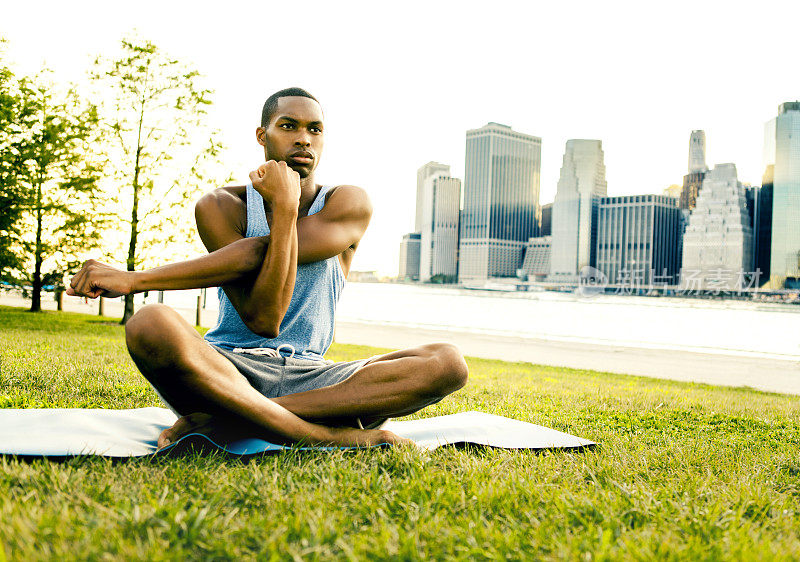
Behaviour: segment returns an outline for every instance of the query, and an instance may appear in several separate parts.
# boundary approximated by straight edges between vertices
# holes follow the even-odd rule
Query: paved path
[[[451,342],[459,347],[464,355],[584,369],[727,386],[744,386],[760,390],[791,394],[800,394],[800,361],[780,360],[721,354],[712,354],[681,351],[612,346],[522,338],[514,338],[456,332],[338,322],[336,328],[336,342],[351,343],[382,347],[403,348],[439,341]]]
[[[675,380],[738,387],[743,386],[766,391],[800,395],[800,361],[770,359],[746,356],[613,346],[523,338],[504,337],[448,331],[428,330],[398,326],[372,325],[337,321],[335,336],[337,342],[400,349],[438,341],[448,341],[458,346],[465,355],[479,357],[594,370]],[[97,314],[97,300],[84,304],[82,299],[65,298],[65,310]],[[122,306],[118,298],[105,302],[106,315],[119,318],[122,313]],[[0,305],[29,306],[29,301],[9,295],[0,295]],[[202,326],[211,326],[216,320],[216,311],[204,310],[202,316]],[[195,310],[177,309],[193,325],[195,318]],[[42,304],[45,309],[55,309],[55,303],[49,294]]]

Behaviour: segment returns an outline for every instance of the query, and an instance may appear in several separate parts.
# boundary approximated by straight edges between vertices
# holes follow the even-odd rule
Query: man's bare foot
[[[330,438],[308,443],[312,445],[368,446],[384,444],[418,446],[412,440],[401,437],[391,431],[378,429],[363,429],[344,427],[328,427]],[[158,450],[175,442],[187,434],[196,433],[207,435],[221,428],[219,420],[208,414],[197,412],[178,419],[173,426],[164,430],[158,438]],[[273,438],[268,441],[278,441],[288,445],[289,441]]]
[[[207,433],[212,427],[212,423],[213,417],[208,414],[197,412],[180,418],[169,428],[163,430],[158,439],[157,446],[159,450],[175,442],[184,436],[190,433]]]
[[[342,427],[340,428],[329,428],[332,433],[332,439],[321,444],[333,445],[356,446],[368,446],[384,444],[397,445],[408,445],[416,447],[416,443],[409,439],[401,437],[391,431],[379,429],[359,429]]]

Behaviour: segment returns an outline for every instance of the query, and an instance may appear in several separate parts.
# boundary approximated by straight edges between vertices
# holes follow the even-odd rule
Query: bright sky
[[[60,79],[80,81],[96,54],[115,54],[120,38],[134,29],[174,56],[194,65],[216,90],[213,118],[230,150],[225,164],[243,178],[261,162],[255,133],[264,99],[274,91],[293,84],[308,89],[322,102],[326,118],[326,145],[316,179],[321,183],[360,185],[369,191],[376,212],[352,268],[396,274],[400,236],[413,228],[417,168],[432,159],[452,166],[453,175],[463,178],[466,131],[494,120],[542,138],[541,204],[553,201],[565,142],[571,138],[595,138],[603,140],[609,195],[659,193],[686,173],[690,130],[706,130],[708,164],[735,162],[742,182],[761,184],[763,124],[776,115],[779,103],[800,99],[800,79],[796,58],[800,2],[702,2],[698,0],[662,2],[465,2],[243,2],[215,3],[141,0],[135,3],[93,2],[14,2],[3,7],[0,34],[9,40],[8,56],[19,72],[33,73],[46,63]]]

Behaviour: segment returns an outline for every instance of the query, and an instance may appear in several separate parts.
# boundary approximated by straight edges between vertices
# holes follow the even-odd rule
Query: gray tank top
[[[281,323],[278,337],[270,339],[261,337],[247,328],[222,288],[218,288],[219,304],[219,314],[216,326],[206,333],[205,340],[212,344],[227,349],[275,348],[282,354],[316,360],[322,360],[333,339],[335,306],[345,283],[345,278],[337,255],[324,260],[298,265],[294,290],[288,309]],[[270,230],[267,221],[262,197],[249,182],[246,187],[247,224],[246,237],[268,236]],[[309,216],[322,209],[330,186],[322,186],[308,212]]]

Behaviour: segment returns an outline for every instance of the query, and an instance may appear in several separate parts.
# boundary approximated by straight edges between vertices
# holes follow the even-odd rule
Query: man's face
[[[258,127],[257,132],[258,143],[264,146],[266,160],[284,161],[303,178],[308,177],[317,167],[323,146],[323,119],[321,107],[317,102],[309,98],[300,96],[287,96],[278,99],[277,108],[266,127]]]

